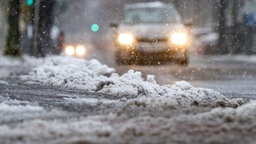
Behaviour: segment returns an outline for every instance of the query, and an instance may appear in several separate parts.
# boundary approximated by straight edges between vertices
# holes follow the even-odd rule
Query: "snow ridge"
[[[86,91],[101,93],[112,95],[119,99],[128,100],[126,101],[128,105],[141,104],[145,106],[161,105],[165,104],[166,106],[175,107],[179,105],[184,106],[198,105],[203,106],[225,106],[236,107],[242,103],[242,99],[236,100],[231,100],[211,89],[195,88],[192,85],[185,81],[176,82],[174,85],[159,85],[155,80],[153,75],[148,75],[146,80],[142,77],[142,73],[138,71],[130,70],[126,73],[120,76],[116,72],[114,69],[102,64],[98,61],[94,59],[90,60],[79,59],[70,57],[59,56],[57,57],[49,57],[43,60],[42,64],[33,69],[29,74],[21,77],[21,78],[39,82],[45,84],[63,87],[64,88],[82,89]]]

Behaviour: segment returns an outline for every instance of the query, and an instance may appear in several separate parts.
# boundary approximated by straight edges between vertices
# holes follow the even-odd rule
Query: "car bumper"
[[[146,59],[162,60],[181,59],[179,58],[185,57],[187,56],[188,48],[189,47],[183,46],[185,47],[172,46],[168,44],[164,43],[141,43],[133,46],[125,46],[117,45],[116,47],[117,55],[124,58],[131,58],[138,57],[141,59],[148,60]]]

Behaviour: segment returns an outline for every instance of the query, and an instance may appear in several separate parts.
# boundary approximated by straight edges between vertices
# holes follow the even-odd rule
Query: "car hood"
[[[136,38],[141,39],[154,39],[165,38],[173,31],[177,30],[181,30],[185,28],[184,25],[180,24],[167,24],[139,24],[137,25],[120,25],[117,31],[117,33],[129,33],[133,34]]]

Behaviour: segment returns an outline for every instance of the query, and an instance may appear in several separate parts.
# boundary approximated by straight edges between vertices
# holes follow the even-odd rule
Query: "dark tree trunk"
[[[21,4],[21,0],[10,0],[9,3],[8,20],[8,28],[7,39],[4,51],[4,55],[15,56],[21,56],[20,43],[20,39],[19,24],[20,8]]]
[[[36,52],[35,56],[40,57],[44,57],[46,52],[51,52],[52,48],[52,41],[50,37],[50,32],[53,24],[54,18],[53,13],[55,2],[54,0],[41,0],[38,10],[39,17],[37,26],[36,31],[37,31],[34,39],[37,42],[34,42],[34,51]],[[36,21],[35,25],[37,23]],[[36,47],[35,45],[36,43]]]
[[[239,6],[240,5],[238,1],[236,0],[234,0],[232,9],[233,17],[232,16],[234,24],[233,25],[232,34],[232,38],[233,48],[231,49],[231,53],[234,54],[238,53],[239,49],[238,51],[239,47],[239,24],[237,18],[238,20],[238,16]]]
[[[218,44],[217,53],[223,54],[227,53],[227,47],[225,41],[226,43],[225,39],[226,41],[226,36],[227,36],[225,32],[226,26],[226,17],[225,13],[227,8],[228,0],[219,0],[219,7],[218,24],[218,29],[219,37]]]

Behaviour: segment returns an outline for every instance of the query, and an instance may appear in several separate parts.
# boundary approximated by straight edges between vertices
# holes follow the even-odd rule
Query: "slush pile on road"
[[[149,143],[236,143],[251,143],[256,142],[254,135],[256,134],[256,111],[256,101],[250,101],[246,102],[242,99],[230,99],[211,89],[199,88],[194,87],[186,81],[179,81],[172,85],[159,85],[155,80],[153,75],[144,76],[141,72],[130,70],[121,76],[116,73],[114,69],[100,63],[96,60],[85,60],[68,57],[59,56],[57,57],[49,57],[39,60],[25,60],[24,65],[31,65],[35,66],[29,74],[18,76],[24,83],[37,85],[48,86],[65,91],[81,91],[80,95],[76,96],[70,96],[66,95],[61,102],[65,104],[72,104],[74,107],[79,106],[79,111],[71,111],[59,108],[58,109],[46,107],[40,104],[36,105],[36,100],[32,102],[11,99],[5,96],[0,96],[0,143],[43,143],[105,143],[109,144],[116,143],[144,144]],[[6,87],[12,85],[1,79],[0,85]],[[9,121],[16,118],[20,121],[13,123]],[[96,95],[90,97],[89,93]]]

